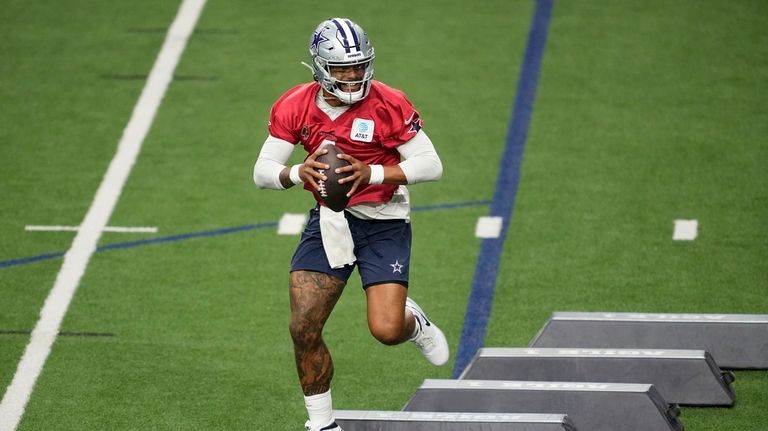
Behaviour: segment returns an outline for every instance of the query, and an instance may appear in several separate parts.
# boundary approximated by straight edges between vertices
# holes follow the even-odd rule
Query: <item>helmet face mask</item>
[[[320,23],[310,39],[309,48],[313,78],[329,93],[344,103],[351,104],[364,99],[370,91],[370,84],[373,74],[374,50],[366,34],[360,26],[345,18],[332,18]],[[343,80],[335,78],[332,73],[332,67],[357,69],[354,75],[359,75],[360,66],[363,68],[362,78],[353,80]]]

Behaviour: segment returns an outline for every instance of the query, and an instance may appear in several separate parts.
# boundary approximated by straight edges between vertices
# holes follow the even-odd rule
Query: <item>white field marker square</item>
[[[279,222],[277,231],[278,235],[297,235],[301,233],[307,220],[306,214],[284,213]]]
[[[499,238],[501,231],[503,218],[496,216],[484,216],[479,218],[476,227],[475,236],[478,238]]]
[[[673,240],[678,241],[690,241],[695,240],[698,234],[698,221],[694,219],[695,220],[689,220],[679,219],[675,220],[675,224],[673,236]]]

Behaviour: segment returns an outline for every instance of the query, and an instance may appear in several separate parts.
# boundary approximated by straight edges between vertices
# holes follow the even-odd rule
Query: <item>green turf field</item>
[[[257,190],[250,179],[272,102],[289,87],[312,78],[306,68],[306,42],[318,21],[347,14],[367,30],[376,49],[376,78],[405,91],[419,110],[445,166],[442,182],[411,186],[414,236],[410,292],[447,334],[454,352],[458,345],[481,242],[473,233],[492,200],[535,1],[371,1],[353,7],[305,1],[208,0],[109,222],[109,226],[155,226],[158,233],[103,233],[98,245],[126,247],[98,250],[91,258],[19,426],[18,430],[300,430],[306,418],[288,333],[287,268],[298,237],[277,235],[275,225],[283,213],[303,213],[313,204],[310,195],[295,188],[285,193]],[[768,314],[768,3],[762,0],[631,0],[625,1],[555,0],[512,220],[501,260],[485,346],[526,346],[553,311],[609,311]],[[25,225],[79,225],[89,209],[181,1],[133,0],[0,0],[0,265],[0,341],[0,393],[9,385],[75,232],[25,232]],[[333,391],[336,409],[399,410],[425,378],[450,378],[452,366],[434,369],[410,346],[384,347],[368,334],[361,283],[354,276],[325,330],[336,368]],[[768,371],[736,371],[734,408],[683,408],[681,418],[687,430],[768,430]],[[694,241],[672,241],[674,219],[698,219],[700,236]],[[176,239],[125,246],[129,241]],[[51,253],[58,255],[30,262],[22,260]]]

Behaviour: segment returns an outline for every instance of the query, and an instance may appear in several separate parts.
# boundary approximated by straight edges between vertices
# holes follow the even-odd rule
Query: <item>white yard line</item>
[[[0,405],[0,431],[13,431],[18,426],[37,379],[40,374],[53,345],[64,317],[82,276],[95,249],[99,238],[115,206],[168,86],[172,79],[173,73],[205,3],[205,0],[184,0],[166,36],[164,43],[119,143],[117,152],[112,160],[89,209],[71,246],[65,255],[62,266],[41,311],[40,316],[11,383],[8,387]]]
[[[48,232],[73,231],[78,231],[81,226],[51,225],[25,225],[25,231]],[[126,233],[158,233],[158,227],[134,227],[112,226],[105,226],[102,230],[103,232]]]

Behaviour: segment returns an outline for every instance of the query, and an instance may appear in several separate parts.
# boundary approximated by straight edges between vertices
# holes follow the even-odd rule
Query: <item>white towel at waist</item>
[[[333,268],[340,268],[345,265],[354,263],[356,259],[354,252],[354,244],[347,220],[344,215],[344,211],[339,212],[335,212],[324,206],[320,206],[320,225],[322,241],[329,264]]]

